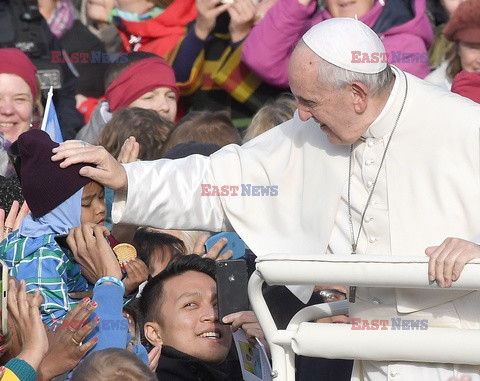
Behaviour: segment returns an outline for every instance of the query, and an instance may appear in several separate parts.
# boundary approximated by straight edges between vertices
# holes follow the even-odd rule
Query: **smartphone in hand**
[[[217,301],[218,309],[218,319],[221,324],[224,317],[232,313],[249,310],[247,266],[245,261],[240,259],[241,260],[231,260],[217,261],[216,264]]]
[[[207,240],[205,244],[206,252],[208,252],[215,243],[222,238],[226,238],[228,242],[224,248],[220,251],[219,256],[223,254],[228,250],[232,250],[234,256],[230,259],[239,259],[245,257],[245,245],[243,241],[237,233],[233,232],[222,232],[212,236]]]

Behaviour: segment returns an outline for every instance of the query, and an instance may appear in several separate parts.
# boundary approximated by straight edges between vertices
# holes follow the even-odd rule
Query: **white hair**
[[[330,63],[320,58],[319,62],[318,75],[319,82],[327,83],[335,89],[342,89],[356,82],[359,82],[363,84],[374,94],[379,94],[388,88],[394,76],[390,65],[387,62],[387,67],[381,72],[374,74],[368,74],[355,72],[344,69]]]

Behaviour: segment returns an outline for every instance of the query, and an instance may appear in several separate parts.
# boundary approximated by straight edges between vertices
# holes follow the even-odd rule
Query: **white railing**
[[[307,356],[337,359],[355,359],[385,361],[409,361],[451,363],[480,365],[480,330],[429,327],[425,330],[353,330],[350,324],[317,324],[309,321],[324,317],[348,313],[348,301],[321,304],[304,308],[293,317],[286,329],[280,330],[276,326],[262,294],[262,286],[264,282],[270,285],[327,285],[338,284],[372,287],[442,289],[428,280],[428,257],[417,257],[367,256],[363,255],[349,256],[326,255],[318,256],[301,256],[268,254],[257,259],[257,269],[251,277],[249,283],[249,298],[269,344],[272,357],[272,367],[275,381],[295,381],[294,354]],[[475,260],[465,266],[460,278],[450,289],[465,290],[473,290],[480,289],[480,260]]]

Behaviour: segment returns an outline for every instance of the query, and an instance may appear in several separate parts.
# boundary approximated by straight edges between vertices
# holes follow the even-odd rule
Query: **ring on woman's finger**
[[[71,340],[76,346],[81,346],[82,344],[82,342],[80,342],[76,341],[74,337],[72,335]]]
[[[82,146],[83,148],[87,147],[87,142],[83,141],[81,141]]]
[[[12,227],[8,226],[4,226],[4,231],[7,235],[8,234],[13,230]]]
[[[207,257],[207,254],[204,254],[200,257],[205,258]]]
[[[68,328],[69,331],[75,333],[77,330],[71,325],[69,325]]]

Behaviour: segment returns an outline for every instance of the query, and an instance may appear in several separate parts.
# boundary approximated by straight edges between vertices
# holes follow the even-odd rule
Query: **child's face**
[[[88,222],[103,225],[106,215],[106,205],[104,199],[104,188],[98,182],[92,181],[85,186],[83,191],[82,198],[81,224]]]

